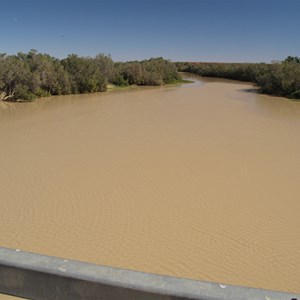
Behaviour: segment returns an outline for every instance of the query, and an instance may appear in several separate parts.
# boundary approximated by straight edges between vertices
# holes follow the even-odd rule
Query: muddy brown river
[[[28,104],[0,103],[0,245],[50,255],[147,272],[276,290],[300,292],[300,104],[283,98],[258,95],[249,84],[217,80],[206,80],[201,83],[195,76],[195,83],[161,88],[136,88],[99,94],[44,98]]]

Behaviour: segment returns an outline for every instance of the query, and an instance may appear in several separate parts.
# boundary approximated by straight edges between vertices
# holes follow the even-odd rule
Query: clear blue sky
[[[283,60],[287,55],[300,56],[300,0],[118,0],[105,1],[97,0],[0,0],[0,53],[14,54],[20,51],[26,52],[32,49],[61,58],[73,53],[84,56],[93,56],[99,53],[110,54],[115,61],[138,60],[152,57],[161,56],[176,61],[226,61],[249,62],[269,62],[273,60]]]

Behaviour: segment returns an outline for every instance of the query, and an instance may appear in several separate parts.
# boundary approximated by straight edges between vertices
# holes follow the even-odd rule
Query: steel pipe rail
[[[54,300],[99,299],[120,300],[118,299],[151,300],[193,299],[198,300],[238,300],[242,299],[277,300],[283,300],[300,299],[300,295],[274,291],[200,281],[146,273],[93,264],[38,254],[0,247],[0,293],[31,299]]]

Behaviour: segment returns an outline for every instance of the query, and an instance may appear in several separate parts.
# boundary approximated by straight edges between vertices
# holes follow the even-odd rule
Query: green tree
[[[284,61],[284,62],[289,63],[300,63],[300,57],[296,57],[295,55],[295,57],[291,56],[288,56]]]

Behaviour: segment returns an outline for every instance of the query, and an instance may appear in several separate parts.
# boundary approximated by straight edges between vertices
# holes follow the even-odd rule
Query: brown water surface
[[[29,104],[0,103],[0,202],[0,245],[50,255],[149,272],[212,281],[285,291],[300,292],[300,220],[300,104],[285,99],[259,95],[250,90],[252,85],[233,82],[211,81],[202,84],[190,84],[178,87],[136,89],[100,94],[45,98]]]

